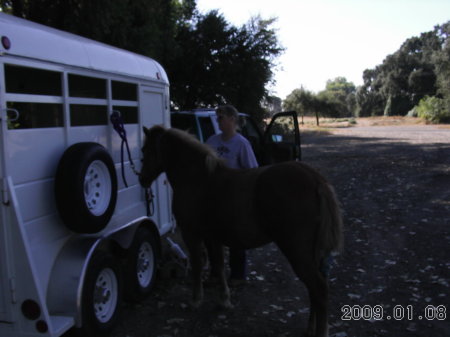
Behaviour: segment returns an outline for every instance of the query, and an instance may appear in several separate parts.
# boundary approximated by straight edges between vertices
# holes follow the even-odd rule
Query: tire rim
[[[140,247],[138,252],[137,263],[137,279],[140,287],[145,288],[149,285],[152,279],[154,272],[154,256],[152,247],[149,242],[143,242]]]
[[[89,210],[93,215],[98,216],[102,215],[107,209],[111,200],[112,186],[111,179],[108,168],[105,163],[99,160],[95,160],[87,167],[84,183],[84,196],[86,204]]]
[[[110,268],[104,268],[99,274],[96,281],[94,293],[94,312],[96,317],[99,322],[104,323],[108,322],[112,317],[115,313],[118,301],[118,283],[116,275],[114,271]]]

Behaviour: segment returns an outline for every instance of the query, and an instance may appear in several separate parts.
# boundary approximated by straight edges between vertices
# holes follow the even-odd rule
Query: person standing
[[[216,110],[217,119],[221,133],[210,137],[206,142],[209,145],[214,148],[219,156],[224,159],[228,167],[238,169],[245,169],[259,167],[254,153],[249,141],[237,131],[239,114],[235,107],[231,105],[221,105]],[[236,285],[245,282],[246,278],[246,250],[233,247],[230,251],[229,263],[230,267],[230,283]]]

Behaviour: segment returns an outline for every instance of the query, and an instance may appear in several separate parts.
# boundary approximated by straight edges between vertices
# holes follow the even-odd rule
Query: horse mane
[[[202,161],[198,164],[203,164],[207,173],[212,173],[219,167],[225,167],[225,161],[219,157],[213,148],[206,144],[201,143],[196,137],[184,131],[174,128],[166,130],[165,136],[169,143],[176,148],[176,150],[181,160],[188,162],[195,160]]]

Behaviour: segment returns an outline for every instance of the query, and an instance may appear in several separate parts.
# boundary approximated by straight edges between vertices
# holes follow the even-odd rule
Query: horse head
[[[143,129],[145,136],[144,146],[142,147],[142,151],[143,155],[141,172],[139,178],[140,184],[144,187],[149,187],[154,180],[164,171],[163,159],[160,146],[161,144],[161,139],[167,130],[161,126],[154,126],[148,130],[145,126]]]

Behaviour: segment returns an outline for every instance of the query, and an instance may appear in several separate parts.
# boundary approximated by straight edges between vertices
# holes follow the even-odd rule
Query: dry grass
[[[424,121],[418,118],[410,117],[399,117],[375,117],[353,118],[338,118],[334,119],[328,118],[319,118],[319,126],[316,125],[316,121],[315,117],[304,117],[302,122],[301,116],[299,119],[300,126],[302,129],[306,129],[319,132],[328,131],[331,129],[342,128],[354,127],[365,126],[363,127],[372,126],[381,126],[404,125],[419,125],[426,124]]]

